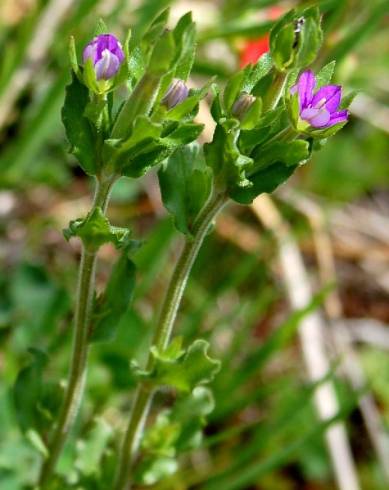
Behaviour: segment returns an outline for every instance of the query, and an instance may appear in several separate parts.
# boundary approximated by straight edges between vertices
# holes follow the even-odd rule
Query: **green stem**
[[[218,195],[205,206],[194,224],[193,231],[193,238],[187,240],[177,263],[167,291],[152,344],[160,350],[164,350],[169,343],[176,317],[191,269],[213,219],[226,202],[225,196]],[[116,482],[114,490],[127,490],[131,488],[131,472],[138,453],[141,438],[153,397],[153,391],[146,383],[141,382],[136,390],[132,410],[119,457],[119,464]],[[146,369],[149,370],[153,368],[154,362],[153,356],[149,353]]]
[[[95,279],[95,274],[97,255],[97,251],[89,252],[83,244],[79,272],[75,316],[74,334],[72,356],[67,386],[63,402],[55,429],[48,447],[49,455],[42,467],[39,480],[39,488],[43,489],[50,479],[55,469],[56,464],[79,410],[84,390],[88,352],[88,333],[92,309]],[[105,213],[111,189],[115,178],[104,180],[96,180],[96,187],[92,210],[100,206]]]

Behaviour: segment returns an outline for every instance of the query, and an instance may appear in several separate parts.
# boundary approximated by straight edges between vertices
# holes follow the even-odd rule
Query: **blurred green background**
[[[0,489],[9,490],[28,488],[36,474],[41,455],[33,436],[20,432],[11,389],[18,372],[31,361],[30,348],[44,349],[50,357],[41,375],[48,386],[65,377],[70,348],[72,313],[80,244],[65,242],[61,229],[88,210],[91,183],[68,153],[60,113],[69,72],[67,55],[68,37],[74,34],[79,51],[92,36],[97,17],[102,17],[115,35],[123,39],[129,26],[141,31],[164,8],[171,6],[171,22],[190,9],[198,26],[198,55],[191,84],[195,85],[216,74],[221,82],[239,67],[252,42],[264,39],[276,17],[293,6],[318,4],[322,12],[325,42],[315,68],[337,59],[335,78],[347,91],[360,91],[351,108],[350,123],[303,167],[274,201],[317,292],[335,279],[330,291],[312,299],[305,309],[293,313],[285,286],[285,271],[280,267],[277,231],[261,224],[252,209],[230,205],[203,247],[187,289],[177,328],[186,339],[209,338],[214,353],[224,364],[213,385],[216,403],[201,448],[181,456],[180,471],[152,488],[170,489],[241,490],[326,490],[337,488],[323,438],[326,426],[319,421],[311,400],[315,387],[308,379],[297,331],[301,321],[317,306],[330,336],[331,327],[347,329],[347,350],[326,349],[339,404],[339,418],[344,418],[361,488],[371,490],[389,489],[381,463],[389,453],[378,455],[360,411],[360,397],[368,393],[380,425],[375,433],[388,445],[389,403],[389,151],[389,5],[387,1],[338,0],[276,2],[269,0],[225,1],[109,0],[0,0],[0,360]],[[136,181],[122,179],[114,189],[110,218],[116,224],[131,227],[144,244],[134,256],[138,271],[136,296],[132,310],[122,319],[116,340],[92,347],[87,394],[77,432],[78,444],[69,444],[59,469],[64,475],[83,474],[85,488],[92,489],[102,467],[114,456],[116,434],[123,426],[135,383],[129,367],[130,359],[142,361],[154,321],[181,242],[161,204],[155,174]],[[363,390],[354,390],[339,365],[351,354],[366,379]],[[115,257],[114,249],[103,248],[98,273],[98,289],[103,286]],[[206,103],[198,118],[207,125],[204,140],[213,132]],[[171,401],[166,392],[157,398],[156,411]],[[336,279],[330,266],[319,259],[329,255],[334,259]],[[336,312],[328,303],[330,298],[338,300]],[[22,403],[32,402],[26,392]]]

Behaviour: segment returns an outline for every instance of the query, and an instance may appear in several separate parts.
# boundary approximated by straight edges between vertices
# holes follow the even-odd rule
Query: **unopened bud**
[[[256,97],[250,94],[243,92],[235,102],[232,108],[232,114],[237,118],[241,120],[245,115],[255,101]]]
[[[102,34],[95,37],[85,48],[83,54],[83,59],[84,63],[89,59],[91,59],[93,64],[97,80],[108,80],[114,76],[115,76],[124,60],[124,53],[121,44],[113,34]]]
[[[161,102],[164,105],[169,109],[173,108],[177,105],[185,100],[188,96],[189,90],[183,80],[179,79],[173,80],[163,98]]]

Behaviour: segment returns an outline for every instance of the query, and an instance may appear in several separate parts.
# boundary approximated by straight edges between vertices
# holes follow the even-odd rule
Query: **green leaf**
[[[185,100],[168,111],[164,114],[164,118],[170,120],[176,121],[180,121],[188,117],[192,118],[197,112],[198,105],[201,100],[206,96],[213,81],[214,80],[210,80],[205,86],[200,89],[191,89],[189,96]]]
[[[100,474],[101,470],[101,461],[113,432],[112,428],[102,417],[97,417],[93,420],[93,424],[92,426],[83,439],[77,441],[75,467],[85,476]]]
[[[263,193],[271,193],[281,184],[287,180],[293,173],[296,167],[291,166],[287,167],[282,163],[277,162],[269,167],[255,174],[250,180],[252,183],[252,187],[242,188],[236,187],[231,190],[229,195],[232,199],[241,204],[250,204],[259,195]]]
[[[227,83],[223,93],[223,103],[226,110],[230,112],[233,105],[236,100],[242,91],[242,88],[244,80],[245,74],[244,70],[241,70],[231,77]]]
[[[146,433],[142,443],[142,450],[148,454],[167,457],[173,457],[175,454],[175,448],[174,446],[180,432],[181,425],[179,421],[175,421],[170,415],[170,411],[165,411],[158,414],[156,420]]]
[[[304,11],[302,17],[304,19],[304,23],[301,28],[300,32],[297,36],[298,44],[295,65],[297,67],[303,68],[311,64],[316,58],[323,40],[323,34],[320,25],[320,15],[317,6]]]
[[[208,165],[212,168],[214,173],[216,186],[222,190],[237,186],[244,187],[250,185],[249,181],[246,174],[251,167],[253,162],[251,158],[241,153],[237,145],[239,133],[238,128],[239,122],[235,120],[227,120],[216,126],[212,142],[204,145],[204,154]]]
[[[104,160],[110,163],[120,172],[121,172],[123,166],[127,166],[133,157],[144,151],[148,144],[159,137],[162,133],[163,127],[161,124],[153,123],[149,117],[145,115],[139,115],[135,118],[130,135],[126,140],[110,139],[104,141],[105,146],[103,150]]]
[[[195,417],[203,417],[208,415],[215,409],[215,402],[211,391],[208,387],[202,386],[196,386],[190,394],[184,397],[178,398],[172,410],[172,418],[175,420],[179,420],[182,422],[192,419]]]
[[[251,154],[252,150],[257,146],[263,144],[272,136],[281,130],[282,119],[284,115],[284,107],[278,107],[276,109],[266,112],[261,118],[256,127],[250,130],[242,130],[239,139],[239,147],[243,154]]]
[[[25,432],[31,429],[38,430],[42,422],[42,415],[39,409],[39,404],[42,398],[43,390],[43,375],[44,369],[47,364],[48,360],[47,354],[37,348],[30,348],[29,352],[33,358],[31,362],[19,372],[13,388],[13,399],[15,407],[15,412],[18,424],[22,431]]]
[[[329,84],[331,81],[334,71],[336,63],[335,59],[322,68],[316,75],[316,86],[315,88],[316,90],[321,87]]]
[[[181,17],[173,31],[173,34],[176,46],[177,56],[175,75],[175,77],[186,81],[191,71],[195,57],[196,45],[195,41],[196,37],[196,28],[195,24],[192,20],[192,16],[191,12],[189,12]]]
[[[166,146],[174,149],[180,146],[188,144],[196,140],[200,135],[204,129],[204,125],[200,124],[192,123],[184,123],[177,125],[179,126],[166,136],[160,139],[161,143]]]
[[[253,104],[249,108],[242,118],[240,125],[242,129],[247,130],[254,129],[258,124],[262,111],[262,98],[257,97]]]
[[[269,53],[264,53],[259,59],[256,64],[252,65],[245,73],[245,77],[241,90],[250,93],[261,79],[265,77],[270,71],[273,65],[272,59]]]
[[[120,248],[125,244],[129,234],[129,230],[128,229],[112,226],[100,207],[96,207],[85,219],[79,219],[71,221],[68,228],[63,231],[65,237],[68,241],[72,237],[76,236],[80,237],[87,249],[96,251],[105,243],[112,242],[116,248]]]
[[[169,69],[174,57],[176,51],[174,37],[172,32],[166,30],[160,37],[155,45],[152,53],[150,59],[147,71],[152,74],[158,75],[162,75]]]
[[[175,458],[163,457],[158,458],[147,458],[137,465],[137,469],[135,473],[135,480],[138,484],[147,485],[152,485],[172,475],[177,471],[178,467],[178,463]]]
[[[195,219],[207,200],[211,192],[212,182],[212,173],[210,169],[206,164],[200,147],[196,144],[180,148],[175,151],[161,168],[158,174],[163,203],[168,211],[172,214],[176,228],[186,235],[190,235],[193,223]]]
[[[26,433],[26,437],[27,439],[31,444],[40,454],[43,458],[47,458],[49,454],[48,449],[40,435],[36,430],[32,429],[28,429]]]
[[[170,418],[175,421],[179,421],[181,427],[179,435],[174,443],[178,454],[184,451],[193,450],[201,446],[203,438],[203,428],[205,424],[205,417],[213,411],[215,406],[213,395],[210,389],[204,386],[196,386],[192,392],[184,396],[180,396],[172,408]]]
[[[259,146],[258,149],[253,152],[254,163],[253,172],[254,173],[276,162],[281,162],[288,166],[295,166],[309,158],[309,143],[304,140],[296,140],[288,142],[275,141],[274,143],[270,143],[264,147]]]
[[[171,386],[181,391],[190,391],[197,385],[211,382],[220,369],[220,361],[210,358],[207,353],[209,346],[208,342],[201,339],[194,341],[183,356],[177,360],[168,361],[162,358],[158,351],[154,347],[152,352],[156,362],[155,370],[151,376],[157,384]]]
[[[279,30],[275,36],[271,34],[270,39],[271,55],[278,70],[283,71],[289,67],[293,62],[295,53],[294,52],[295,35],[293,23],[288,23]]]
[[[98,298],[94,313],[94,317],[92,321],[93,327],[90,338],[90,342],[95,342],[110,341],[115,338],[120,321],[130,307],[134,291],[135,285],[136,269],[134,264],[128,257],[127,249],[125,250],[112,269],[111,275],[105,290],[101,297]]]
[[[140,46],[135,46],[133,50],[129,53],[128,62],[128,72],[132,80],[139,80],[143,75],[146,69],[147,63],[147,59],[145,55]]]
[[[95,175],[97,171],[99,159],[96,153],[96,136],[89,121],[84,115],[85,110],[89,101],[88,89],[78,80],[77,76],[73,74],[71,84],[67,86],[65,100],[62,112],[62,120],[65,127],[67,137],[71,145],[70,152],[73,153],[78,160],[83,170],[90,175]]]
[[[279,71],[285,71],[294,68],[302,68],[307,66],[313,62],[316,57],[322,42],[323,35],[320,25],[320,15],[317,7],[313,7],[304,10],[300,13],[292,10],[279,19],[271,31],[270,36],[270,52],[276,66]]]

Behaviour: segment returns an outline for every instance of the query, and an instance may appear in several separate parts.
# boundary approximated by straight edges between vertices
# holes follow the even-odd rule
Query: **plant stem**
[[[49,455],[42,467],[39,480],[39,488],[43,489],[50,479],[54,471],[57,462],[80,407],[84,389],[86,374],[88,351],[88,333],[92,309],[95,279],[95,274],[97,255],[97,251],[89,252],[83,244],[79,272],[75,316],[74,334],[72,356],[65,396],[51,441],[48,446]],[[106,180],[96,180],[95,194],[92,209],[99,207],[105,212],[108,202],[111,189],[115,179],[110,178]]]
[[[163,304],[159,320],[152,343],[159,350],[164,350],[169,343],[176,317],[191,270],[200,248],[214,218],[226,202],[226,196],[218,195],[208,202],[199,215],[193,226],[193,238],[187,240],[176,265]],[[119,465],[114,490],[127,490],[131,488],[131,471],[137,456],[141,438],[152,401],[154,391],[144,382],[140,382],[135,393],[132,410],[119,457]],[[154,363],[154,357],[149,353],[146,370],[152,370]]]

